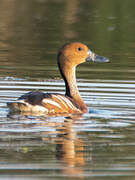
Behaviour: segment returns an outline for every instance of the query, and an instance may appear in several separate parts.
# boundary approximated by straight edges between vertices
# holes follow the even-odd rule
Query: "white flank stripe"
[[[56,102],[50,99],[45,98],[44,100],[43,98],[43,103],[48,103],[55,106],[59,108],[61,108],[61,106]]]
[[[63,96],[59,96],[65,101],[66,101],[66,102],[71,109],[74,109],[74,107],[71,101],[67,98]]]
[[[60,100],[61,104],[62,102],[63,104],[67,109],[68,107],[65,102],[61,99],[61,96],[57,95],[52,95],[59,100]]]
[[[38,105],[32,107],[32,111],[37,112],[47,112],[48,111],[45,107]]]
[[[71,106],[71,102],[66,98],[60,95],[53,95],[53,96],[61,101],[66,108],[69,108],[69,106],[72,110],[73,108],[73,106]],[[66,101],[66,102],[65,103],[65,101]],[[70,102],[70,103],[69,104],[69,102]]]

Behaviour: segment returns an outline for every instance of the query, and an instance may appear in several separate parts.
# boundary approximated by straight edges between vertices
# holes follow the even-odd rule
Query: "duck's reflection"
[[[72,176],[83,177],[83,167],[85,164],[85,151],[84,149],[85,145],[82,139],[77,137],[77,131],[76,133],[73,127],[75,124],[75,119],[79,119],[81,117],[79,116],[75,116],[77,117],[68,118],[63,120],[63,122],[58,122],[54,124],[52,123],[54,122],[48,122],[48,125],[52,127],[55,126],[56,128],[56,137],[54,138],[52,138],[52,142],[55,143],[56,143],[56,156],[57,160],[58,160],[65,164],[64,165],[61,173]],[[42,140],[46,141],[47,140],[46,138],[42,138]],[[43,122],[42,126],[46,126],[46,122],[45,125]]]
[[[82,176],[83,174],[83,167],[85,164],[85,158],[84,144],[83,140],[78,138],[76,133],[73,129],[73,121],[68,121],[64,123],[64,126],[63,133],[58,135],[58,137],[62,138],[62,141],[57,143],[56,149],[57,151],[57,158],[63,161],[66,165],[64,169],[63,168],[63,173],[65,174],[74,175],[78,175]]]
[[[84,142],[79,136],[76,130],[75,126],[77,125],[77,121],[80,121],[81,117],[81,115],[74,115],[76,116],[71,116],[67,118],[63,117],[64,116],[58,117],[48,117],[42,116],[36,117],[35,122],[36,123],[28,123],[30,124],[25,123],[23,124],[23,128],[32,129],[42,129],[42,132],[40,132],[40,136],[42,140],[42,141],[51,143],[52,144],[56,144],[56,158],[60,163],[64,164],[62,169],[61,167],[61,169],[63,174],[69,175],[72,176],[83,177],[84,171],[83,173],[83,168],[85,165],[86,152],[85,147],[86,147]],[[29,120],[29,116],[28,114],[23,116],[17,116],[20,117],[24,117],[21,119],[25,120]],[[16,119],[17,115],[9,115],[10,119]]]

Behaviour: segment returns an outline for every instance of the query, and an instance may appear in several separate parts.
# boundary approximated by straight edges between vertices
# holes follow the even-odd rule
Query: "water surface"
[[[81,0],[58,1],[40,0],[19,1],[15,0],[0,0],[0,105],[0,179],[26,179],[30,180],[35,179],[76,179],[80,178],[85,179],[105,180],[112,179],[135,179],[135,114],[134,110],[135,104],[135,53],[134,55],[135,39],[134,33],[135,25],[135,13],[134,9],[135,3],[133,0],[118,1],[108,0],[97,1]],[[102,64],[93,63],[80,65],[77,69],[77,80],[80,92],[89,109],[89,113],[79,116],[61,116],[55,117],[41,116],[37,116],[30,114],[11,114],[8,109],[6,103],[10,101],[14,101],[21,95],[25,93],[36,89],[46,92],[58,92],[64,94],[65,90],[63,81],[59,73],[56,61],[57,51],[65,42],[78,41],[86,43],[93,51],[110,59],[110,63]]]

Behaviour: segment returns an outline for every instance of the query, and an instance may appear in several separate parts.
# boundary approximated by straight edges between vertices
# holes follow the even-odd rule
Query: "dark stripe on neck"
[[[60,51],[57,56],[57,62],[61,75],[64,80],[66,89],[66,91],[65,95],[69,97],[71,97],[70,90],[67,79],[66,78],[62,70],[60,65],[59,60],[61,53]]]

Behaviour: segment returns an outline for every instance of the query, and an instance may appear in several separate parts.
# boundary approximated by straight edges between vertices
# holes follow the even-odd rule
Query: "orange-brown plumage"
[[[82,99],[79,93],[76,81],[76,76],[75,72],[76,70],[76,66],[87,61],[103,62],[107,62],[109,61],[107,58],[95,55],[86,45],[78,42],[74,42],[65,45],[59,50],[57,58],[58,66],[61,74],[65,82],[66,90],[65,96],[63,95],[38,92],[30,92],[20,97],[16,102],[8,103],[8,105],[12,111],[18,110],[24,112],[22,111],[29,112],[36,112],[34,113],[42,112],[47,114],[51,114],[72,113],[86,113],[87,111],[87,107],[83,100]]]

